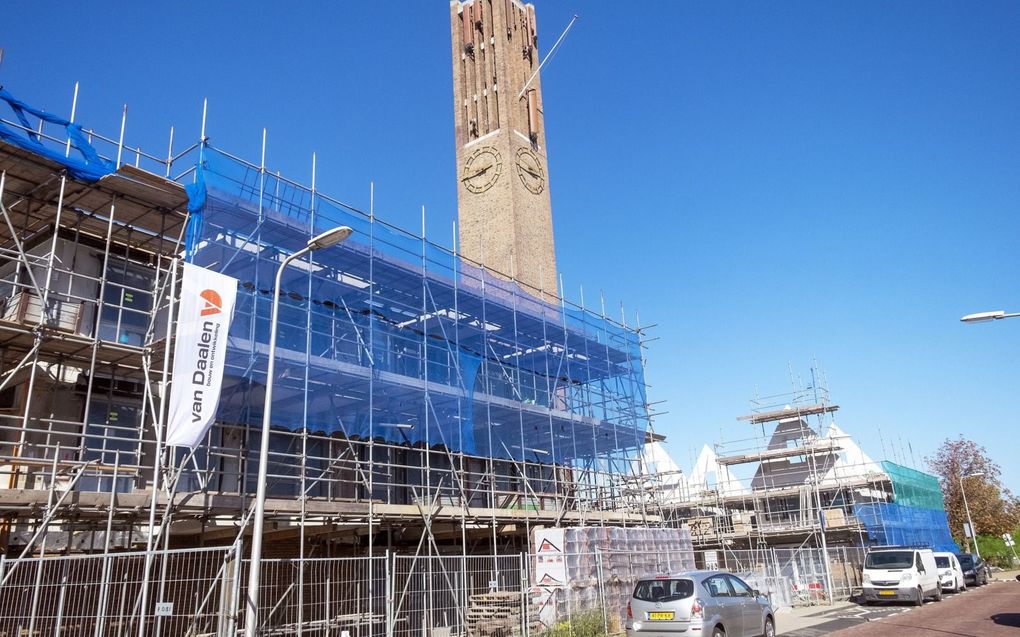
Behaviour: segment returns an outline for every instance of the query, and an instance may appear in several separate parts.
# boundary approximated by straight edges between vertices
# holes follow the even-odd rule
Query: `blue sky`
[[[574,12],[581,18],[543,74],[550,180],[559,265],[571,297],[582,284],[589,299],[603,288],[608,302],[654,327],[647,369],[651,400],[668,400],[658,424],[682,466],[702,443],[751,435],[734,417],[748,412],[751,396],[789,391],[791,370],[807,382],[813,360],[824,372],[841,424],[876,458],[902,444],[907,461],[931,454],[942,439],[964,433],[988,448],[1008,487],[1020,492],[1018,409],[1020,374],[1020,319],[965,327],[959,316],[984,309],[1020,309],[1020,37],[1020,4],[1013,2],[671,3],[537,2],[541,50],[546,52]],[[0,31],[0,84],[32,104],[67,115],[74,81],[81,82],[78,120],[115,135],[123,103],[129,104],[127,140],[161,156],[172,124],[180,147],[198,137],[202,99],[209,98],[209,136],[220,147],[257,162],[263,126],[268,129],[268,164],[299,181],[310,182],[312,151],[318,153],[318,189],[365,207],[374,180],[378,215],[413,229],[425,204],[429,235],[448,245],[457,208],[447,1],[379,2],[63,3],[40,0],[25,8],[41,28],[8,21]]]

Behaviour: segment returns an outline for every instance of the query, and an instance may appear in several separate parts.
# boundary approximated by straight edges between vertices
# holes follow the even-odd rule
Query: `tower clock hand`
[[[542,179],[542,175],[539,174],[525,166],[521,166],[522,170],[523,170],[529,174],[537,179]]]
[[[492,168],[491,164],[485,167],[470,175],[463,178],[462,181],[468,181],[483,174]]]

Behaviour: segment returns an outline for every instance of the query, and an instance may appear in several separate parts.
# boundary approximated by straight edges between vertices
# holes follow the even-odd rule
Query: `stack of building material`
[[[824,510],[824,515],[826,528],[831,529],[839,528],[847,526],[848,523],[846,514],[842,508],[832,508]]]
[[[475,594],[470,596],[466,617],[467,637],[520,637],[522,633],[521,618],[522,599],[520,593],[504,591],[491,592]]]
[[[635,581],[645,577],[688,570],[695,568],[691,533],[686,529],[599,527],[579,527],[562,529],[537,529],[534,533],[534,583],[542,599],[540,616],[542,622],[547,628],[576,612],[596,609],[604,604],[607,619],[615,623],[623,618]]]
[[[700,540],[708,539],[714,537],[714,525],[712,517],[705,516],[701,517],[692,517],[687,520],[687,524],[692,538]]]
[[[753,528],[753,513],[749,511],[737,511],[732,514],[731,518],[733,527],[733,532],[739,534],[747,534],[751,532]]]

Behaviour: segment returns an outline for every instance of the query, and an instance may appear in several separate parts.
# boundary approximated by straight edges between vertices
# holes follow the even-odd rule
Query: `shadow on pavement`
[[[1000,613],[990,616],[993,622],[998,625],[1013,627],[1020,627],[1020,613]]]

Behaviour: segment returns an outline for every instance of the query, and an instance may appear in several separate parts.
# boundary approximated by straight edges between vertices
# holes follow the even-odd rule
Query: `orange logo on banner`
[[[547,539],[543,539],[543,540],[538,550],[539,553],[550,552],[554,552],[559,553],[560,549]]]
[[[221,313],[222,309],[222,299],[218,292],[212,289],[206,289],[199,294],[206,303],[200,313],[201,316],[208,316]]]

